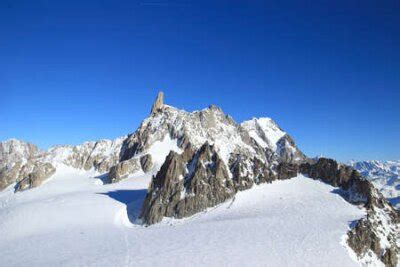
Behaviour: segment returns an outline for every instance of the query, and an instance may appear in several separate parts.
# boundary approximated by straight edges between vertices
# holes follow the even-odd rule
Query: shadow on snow
[[[101,181],[103,185],[108,184],[108,173],[104,173],[106,174],[102,174],[97,176],[92,177],[95,179],[97,179]]]
[[[141,210],[142,204],[147,193],[147,190],[143,189],[141,190],[117,190],[101,193],[96,193],[98,194],[105,195],[117,201],[126,205],[127,214],[129,219],[131,223],[136,224],[138,224],[138,219]]]

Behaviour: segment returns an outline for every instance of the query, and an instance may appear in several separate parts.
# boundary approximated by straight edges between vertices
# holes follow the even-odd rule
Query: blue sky
[[[43,148],[56,144],[77,144],[83,141],[117,137],[132,132],[148,114],[157,90],[164,90],[167,104],[188,110],[201,109],[214,102],[238,122],[255,117],[266,116],[271,117],[296,140],[299,147],[309,156],[324,155],[342,160],[355,159],[400,159],[400,48],[400,1],[199,1],[64,1],[31,1],[3,0],[0,4],[0,141],[13,137],[32,142]]]

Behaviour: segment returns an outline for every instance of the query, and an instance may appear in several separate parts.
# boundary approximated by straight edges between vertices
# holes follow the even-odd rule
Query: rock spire
[[[151,111],[151,114],[153,114],[157,112],[162,109],[163,105],[164,93],[161,91],[159,92],[158,93],[154,103],[153,104]]]

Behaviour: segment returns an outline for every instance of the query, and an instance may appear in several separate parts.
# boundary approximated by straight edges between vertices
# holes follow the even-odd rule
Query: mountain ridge
[[[26,149],[30,146],[35,151],[34,155],[20,155],[15,158],[7,149],[8,143],[17,142],[17,139],[11,139],[0,143],[0,156],[8,159],[0,162],[0,169],[3,176],[0,176],[0,190],[14,182],[19,182],[26,178],[35,168],[40,170],[40,165],[46,163],[51,164],[54,168],[61,163],[80,169],[88,170],[92,168],[103,174],[110,171],[114,166],[113,175],[108,182],[118,181],[122,176],[126,176],[128,172],[122,174],[115,173],[114,169],[121,169],[119,163],[131,159],[141,153],[145,156],[146,152],[155,141],[163,141],[168,134],[170,139],[177,139],[181,148],[185,146],[185,142],[189,142],[198,149],[205,141],[214,141],[226,164],[229,160],[229,154],[238,149],[249,152],[255,148],[250,139],[255,137],[260,142],[268,142],[269,148],[275,148],[276,152],[279,147],[279,157],[290,157],[294,160],[304,158],[303,154],[299,151],[290,137],[284,132],[280,130],[281,137],[286,137],[280,144],[270,142],[269,137],[274,141],[273,136],[268,135],[268,129],[272,132],[280,127],[269,118],[262,118],[245,121],[240,124],[236,123],[230,116],[224,114],[219,107],[212,105],[202,110],[189,112],[172,107],[163,103],[163,94],[159,94],[154,102],[150,116],[144,120],[136,131],[128,135],[117,138],[113,140],[105,139],[94,141],[89,141],[76,145],[59,145],[53,146],[46,150],[40,150],[35,145],[19,141],[19,149]],[[251,138],[247,132],[251,123],[258,123],[258,121],[269,121],[270,125],[264,127],[264,132],[258,132],[261,137],[254,134]],[[129,172],[140,171],[138,160],[131,160],[131,165],[135,165]],[[22,166],[16,165],[10,162],[11,158],[15,160],[22,159]],[[42,180],[48,179],[48,175],[40,178]],[[230,147],[233,137],[236,141]],[[265,143],[257,145],[266,148]],[[266,157],[259,155],[264,161]],[[8,179],[1,179],[7,175]],[[157,162],[159,166],[163,162]],[[148,158],[148,163],[152,161]],[[21,169],[26,166],[25,170]]]

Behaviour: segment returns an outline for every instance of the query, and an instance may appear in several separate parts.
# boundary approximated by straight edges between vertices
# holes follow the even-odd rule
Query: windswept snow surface
[[[94,178],[96,174],[77,170],[66,166],[57,168],[57,173],[42,186],[25,192],[14,194],[11,187],[0,193],[0,266],[54,266],[58,265],[89,266],[138,266],[145,265],[180,266],[197,265],[220,266],[248,266],[257,265],[280,266],[353,266],[358,264],[351,257],[342,241],[351,222],[364,216],[364,211],[346,202],[337,194],[333,192],[334,188],[320,182],[301,176],[288,180],[255,186],[251,189],[237,194],[235,198],[217,207],[189,218],[179,220],[167,219],[156,225],[145,227],[134,223],[146,193],[150,177],[143,176],[131,177],[117,184],[102,185],[99,178]]]

